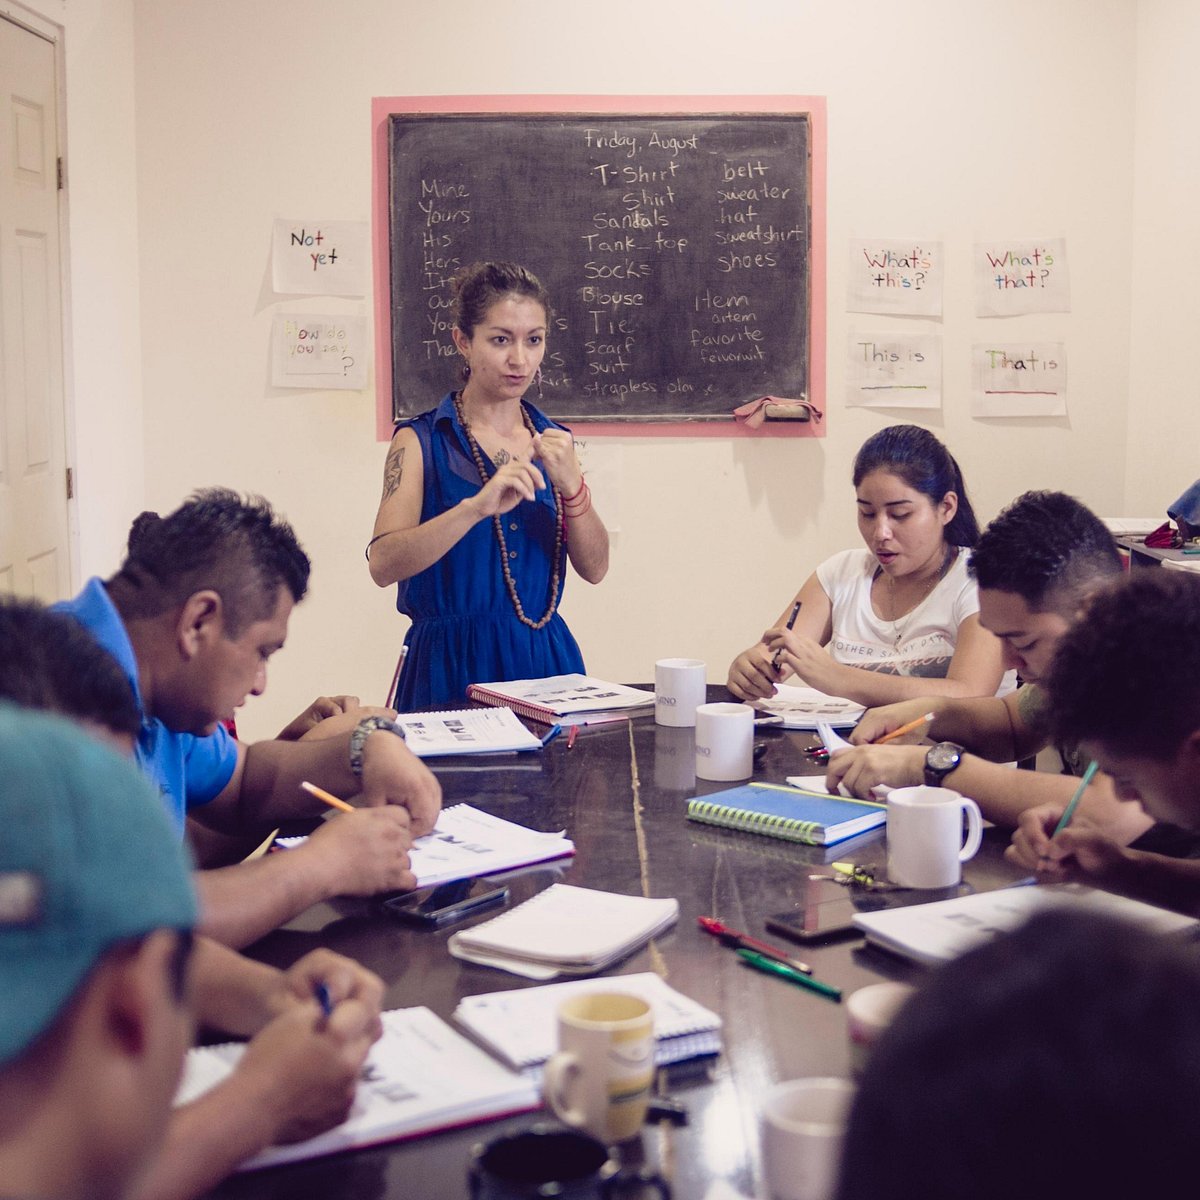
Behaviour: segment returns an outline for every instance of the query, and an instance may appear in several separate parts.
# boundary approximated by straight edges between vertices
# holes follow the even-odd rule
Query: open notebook
[[[721,1017],[668,985],[658,976],[650,972],[567,982],[464,997],[453,1014],[454,1020],[513,1067],[539,1077],[542,1065],[557,1049],[557,1012],[564,1000],[583,992],[616,992],[636,995],[651,1005],[656,1041],[656,1061],[660,1066],[721,1051]]]
[[[589,889],[555,883],[526,902],[493,919],[452,935],[448,942],[451,954],[460,959],[503,969],[532,978],[547,979],[562,974],[594,974],[628,954],[678,920],[679,902],[672,898],[655,899]]]
[[[340,1126],[302,1142],[269,1148],[241,1165],[240,1170],[252,1170],[536,1109],[541,1104],[536,1082],[503,1066],[424,1007],[388,1011],[383,1014],[384,1033],[370,1051],[350,1115]],[[219,1084],[231,1074],[245,1047],[241,1042],[192,1049],[188,1054],[176,1104],[190,1102]]]
[[[549,724],[569,725],[598,723],[629,718],[649,712],[656,701],[653,692],[610,683],[582,674],[577,673],[529,680],[488,682],[469,685],[467,697],[481,704],[507,707],[527,718]]]
[[[869,942],[898,955],[929,966],[946,961],[1004,932],[1012,931],[1036,912],[1057,909],[1080,909],[1124,919],[1153,933],[1194,935],[1200,931],[1200,921],[1135,900],[1077,884],[1016,886],[939,901],[861,913],[854,915],[853,924],[864,933]]]
[[[529,829],[464,803],[451,806],[440,813],[435,829],[415,841],[409,851],[410,866],[417,878],[417,888],[435,886],[455,880],[491,874],[575,854],[574,843],[561,832],[543,832]],[[290,850],[305,841],[304,837],[278,838],[276,844]]]

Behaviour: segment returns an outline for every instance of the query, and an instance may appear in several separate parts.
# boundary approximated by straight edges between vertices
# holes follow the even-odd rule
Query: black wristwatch
[[[928,751],[925,758],[924,779],[926,785],[936,787],[943,786],[945,777],[958,767],[964,753],[964,748],[952,742],[945,741],[934,744]]]

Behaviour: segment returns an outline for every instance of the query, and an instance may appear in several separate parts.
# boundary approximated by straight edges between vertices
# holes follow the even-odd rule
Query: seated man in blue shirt
[[[432,830],[440,808],[440,786],[386,723],[372,716],[337,737],[241,744],[221,726],[247,698],[265,690],[267,660],[284,645],[290,613],[306,592],[310,564],[291,528],[262,500],[245,501],[225,488],[202,490],[166,518],[148,512],[133,522],[126,560],[110,580],[91,579],[77,598],[55,607],[78,620],[119,663],[132,684],[142,720],[136,748],[137,761],[156,785],[181,834],[185,812],[222,834],[267,833],[282,821],[326,811],[299,786],[306,780],[337,795],[357,795],[360,811],[326,823],[302,848],[198,875],[203,931],[233,947],[248,944],[319,900],[338,894],[365,895],[415,886],[406,855],[412,839]]]
[[[131,1200],[186,1200],[206,1192],[248,1158],[271,1145],[318,1133],[344,1119],[362,1063],[361,1055],[378,1032],[383,981],[354,962],[323,948],[308,952],[285,972],[255,961],[199,935],[192,942],[188,982],[191,1013],[205,1028],[251,1039],[235,1070],[217,1088],[171,1112],[163,1148],[131,1193]],[[70,618],[29,601],[0,597],[0,725],[8,702],[68,717],[131,759],[140,723],[129,682],[113,658]],[[145,837],[166,837],[170,862],[179,859],[178,840],[152,786],[133,769],[121,774],[142,806],[149,805],[148,830],[133,828],[115,810],[104,818],[119,834],[123,864],[137,863],[137,883],[145,874],[137,857]],[[341,1014],[336,1030],[313,1015],[315,984],[323,982]],[[124,894],[126,872],[100,884],[115,889],[123,905],[138,899]],[[85,847],[94,870],[108,870],[103,847]],[[13,969],[23,974],[32,970],[32,961],[14,951]],[[0,983],[4,983],[4,920],[0,913]],[[158,862],[147,863],[149,876],[160,882]],[[24,806],[42,804],[40,796],[20,796]],[[1,772],[9,796],[17,785]]]

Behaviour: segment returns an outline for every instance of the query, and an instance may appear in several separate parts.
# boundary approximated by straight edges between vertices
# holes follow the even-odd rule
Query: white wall
[[[1141,0],[1138,10],[1136,123],[1135,127],[1131,371],[1127,418],[1128,440],[1126,497],[1130,511],[1159,514],[1200,475],[1200,378],[1197,368],[1198,321],[1194,264],[1200,260],[1200,143],[1194,134],[1200,115],[1200,79],[1195,66],[1200,44],[1200,7],[1190,0]]]
[[[645,680],[657,655],[702,655],[714,680],[777,612],[818,559],[855,539],[849,468],[862,438],[893,419],[918,418],[944,436],[961,461],[982,519],[1026,487],[1063,486],[1103,511],[1123,509],[1129,360],[1137,10],[1132,0],[863,1],[834,5],[815,0],[611,0],[602,7],[465,0],[248,3],[244,0],[134,0],[139,295],[116,297],[114,324],[141,312],[146,504],[171,508],[193,487],[219,482],[264,493],[292,518],[315,561],[313,592],[294,618],[291,642],[273,669],[272,691],[245,710],[243,728],[267,733],[318,690],[351,690],[378,701],[387,682],[404,627],[388,595],[371,586],[361,557],[377,501],[384,447],[373,440],[373,394],[276,392],[268,386],[269,234],[273,217],[367,218],[370,200],[369,106],[372,95],[483,93],[819,94],[829,97],[829,436],[822,441],[623,440],[625,509],[609,578],[597,590],[571,580],[564,608],[595,674]],[[845,339],[843,245],[851,234],[942,236],[948,249],[944,409],[931,415],[844,409],[841,398]],[[975,235],[1068,237],[1074,312],[1003,322],[1005,338],[1061,338],[1069,345],[1070,418],[999,422],[968,417],[968,347],[998,325],[973,319],[967,255]],[[143,465],[113,448],[109,471],[126,496]],[[75,271],[93,273],[102,229],[72,247]],[[107,510],[104,529],[88,533],[84,557],[113,560]],[[89,0],[80,7],[115,12],[120,43],[124,0]],[[118,539],[141,502],[130,496],[115,530]],[[112,133],[124,177],[125,129]],[[108,148],[104,134],[91,130],[93,149]]]

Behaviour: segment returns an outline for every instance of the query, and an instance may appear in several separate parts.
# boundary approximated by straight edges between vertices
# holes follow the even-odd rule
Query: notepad
[[[450,936],[449,949],[456,958],[503,969],[532,978],[549,979],[561,974],[590,975],[619,960],[674,923],[678,919],[679,902],[672,898],[657,899],[619,894],[555,883],[526,902],[493,919]]]
[[[688,800],[688,819],[724,827],[813,845],[830,845],[883,825],[886,820],[886,805],[772,784],[753,783]]]
[[[486,705],[507,707],[525,717],[547,724],[580,725],[625,719],[651,711],[655,700],[654,692],[606,682],[580,673],[573,673],[539,679],[471,684],[467,690],[468,698]]]
[[[433,831],[417,839],[409,850],[410,867],[416,876],[418,889],[447,882],[503,871],[575,854],[574,843],[561,832],[537,831],[482,811],[467,804],[458,804],[443,810]],[[276,844],[288,851],[304,842],[305,837],[278,838]]]
[[[462,999],[452,1018],[513,1068],[538,1076],[542,1065],[557,1048],[557,1013],[564,1000],[584,992],[617,992],[635,995],[648,1002],[652,1011],[656,1043],[656,1062],[661,1066],[695,1057],[720,1053],[722,1019],[715,1013],[667,985],[658,975],[647,973],[582,980],[482,994]]]
[[[239,1166],[242,1171],[291,1162],[537,1109],[541,1101],[535,1081],[502,1065],[422,1006],[382,1013],[384,1033],[371,1049],[349,1117],[334,1129],[302,1142],[269,1148]],[[189,1052],[175,1104],[190,1102],[219,1084],[232,1073],[245,1048],[243,1042],[197,1048]]]
[[[834,727],[853,727],[865,712],[865,707],[858,702],[824,693],[813,688],[778,683],[775,696],[755,702],[754,707],[766,714],[782,716],[784,728],[815,730],[820,722],[825,722]]]
[[[424,758],[461,754],[480,754],[537,751],[543,747],[543,740],[522,725],[511,708],[486,709],[470,709],[440,712],[399,714],[394,722],[403,734],[407,746],[417,757]]]
[[[854,925],[863,931],[868,941],[902,957],[928,965],[947,961],[999,934],[1015,929],[1036,912],[1054,909],[1085,910],[1124,919],[1154,934],[1200,933],[1200,921],[1135,900],[1077,884],[1056,885],[1017,886],[929,903],[858,913],[853,918]]]

